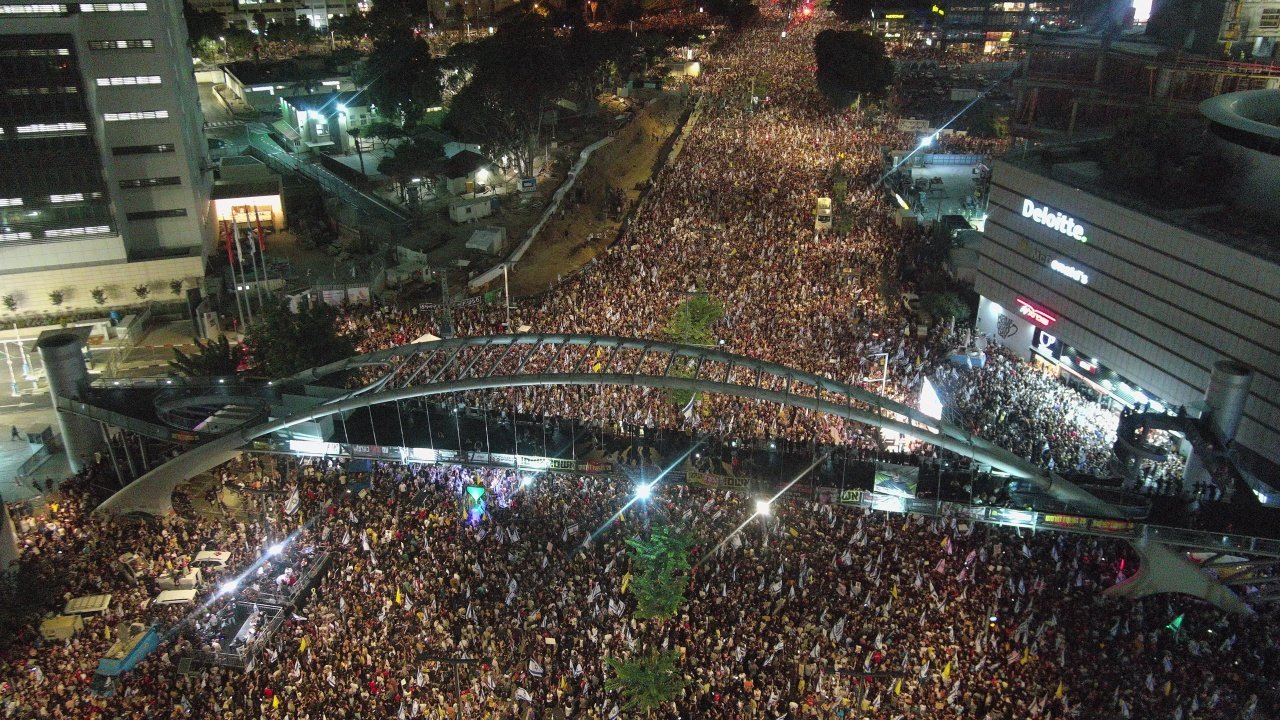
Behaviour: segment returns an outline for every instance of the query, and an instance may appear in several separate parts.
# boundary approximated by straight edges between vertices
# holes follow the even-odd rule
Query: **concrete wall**
[[[203,277],[203,261],[201,257],[184,257],[142,262],[82,266],[55,270],[24,272],[0,275],[0,295],[14,295],[19,304],[17,313],[10,313],[0,305],[0,320],[35,312],[55,312],[99,307],[89,293],[97,286],[107,290],[107,307],[137,303],[138,299],[133,290],[136,285],[147,284],[150,289],[152,298],[172,298],[169,282],[176,279],[183,279],[190,288]],[[47,295],[54,290],[63,290],[65,298],[61,306],[54,306]]]

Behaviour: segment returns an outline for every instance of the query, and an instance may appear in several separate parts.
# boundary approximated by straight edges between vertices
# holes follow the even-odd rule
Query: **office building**
[[[106,306],[138,302],[134,288],[144,284],[157,293],[175,279],[192,282],[203,276],[203,261],[213,237],[214,222],[210,200],[211,173],[180,1],[30,4],[4,0],[0,10],[0,174],[0,295],[13,296],[19,313],[94,307],[93,289],[104,289]]]
[[[1280,460],[1280,238],[1272,215],[1250,213],[1249,208],[1276,208],[1276,185],[1270,184],[1271,204],[1257,204],[1274,172],[1241,174],[1227,181],[1241,184],[1230,193],[1244,202],[1238,207],[1209,204],[1179,207],[1172,199],[1160,206],[1104,182],[1085,145],[1011,156],[995,163],[975,286],[980,296],[978,330],[1099,399],[1128,407],[1173,411],[1183,406],[1194,412],[1203,398],[1215,363],[1230,360],[1254,371],[1235,439],[1258,478],[1272,479]],[[1271,127],[1272,140],[1242,143],[1240,130],[1215,131],[1206,141],[1237,145],[1237,151],[1279,163],[1280,128]],[[1267,101],[1239,104],[1280,113],[1280,92]]]

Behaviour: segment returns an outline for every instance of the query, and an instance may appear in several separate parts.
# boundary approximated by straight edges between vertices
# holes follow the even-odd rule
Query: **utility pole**
[[[455,684],[456,708],[454,717],[461,717],[460,667],[464,665],[473,666],[480,664],[481,660],[472,658],[455,657],[435,656],[424,653],[418,656],[418,662],[436,662],[453,665]]]
[[[508,271],[510,266],[510,262],[503,262],[504,295],[504,302],[506,314],[506,325],[508,333],[512,333],[511,318],[511,310],[509,290]]]

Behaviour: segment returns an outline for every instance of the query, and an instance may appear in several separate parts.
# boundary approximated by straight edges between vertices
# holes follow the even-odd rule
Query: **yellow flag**
[[[304,653],[308,646],[308,637],[304,636],[300,641],[299,650],[299,654]]]
[[[111,626],[107,625],[103,628],[106,641],[111,639],[111,632],[110,627]]]
[[[629,572],[624,575],[622,584],[621,589],[621,593],[625,593],[627,589],[632,578],[631,572],[630,574]]]
[[[562,691],[566,690],[568,685],[567,681],[567,677],[561,676],[559,688]]]
[[[894,684],[893,693],[895,696],[901,694],[902,686],[902,678],[898,678]]]
[[[272,708],[277,709],[280,703],[278,694],[273,696],[272,703]]]
[[[948,544],[949,538],[948,536],[944,536],[941,541],[940,546],[944,549],[946,548]]]
[[[897,584],[895,584],[891,591],[891,595],[894,599],[898,599],[899,595],[899,588]]]
[[[950,677],[952,664],[949,660],[942,671],[942,677],[944,681],[948,681]]]
[[[1171,681],[1167,681],[1164,687],[1164,695],[1167,696],[1171,694],[1172,686]]]
[[[799,535],[798,531],[794,528],[789,528],[789,531],[793,538],[794,537],[798,537]]]
[[[401,590],[398,586],[396,589],[395,602],[398,606],[403,604],[403,598]]]
[[[1060,699],[1064,697],[1065,693],[1065,689],[1064,684],[1060,681],[1059,685],[1058,685],[1054,695],[1055,699]]]
[[[1029,649],[1025,648],[1021,660],[1021,664],[1024,665],[1028,663],[1030,659]]]

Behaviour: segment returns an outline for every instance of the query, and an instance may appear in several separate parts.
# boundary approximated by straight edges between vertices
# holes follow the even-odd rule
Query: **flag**
[[[951,661],[948,661],[943,670],[941,674],[944,681],[949,681],[951,673],[952,666]]]
[[[614,704],[611,708],[608,715],[608,720],[615,720],[619,717],[620,711],[618,705]]]
[[[403,604],[403,597],[402,592],[400,587],[396,587],[395,602],[398,606]]]
[[[528,691],[523,688],[518,688],[516,692],[516,698],[519,700],[523,700],[527,702],[532,702],[532,698],[528,692]]]
[[[301,640],[299,646],[299,654],[304,653],[308,646],[308,637],[304,636]]]
[[[272,708],[277,709],[280,703],[278,695],[273,695],[272,702]]]
[[[1065,694],[1065,687],[1062,681],[1060,681],[1055,691],[1054,695],[1055,699],[1062,699]]]
[[[893,694],[896,696],[901,694],[902,688],[902,679],[900,676],[896,681],[893,690]]]
[[[629,572],[624,575],[622,584],[620,594],[625,594],[626,591],[632,578],[631,572],[630,574]]]
[[[528,670],[531,676],[538,678],[544,677],[544,668],[532,658],[528,662]]]

